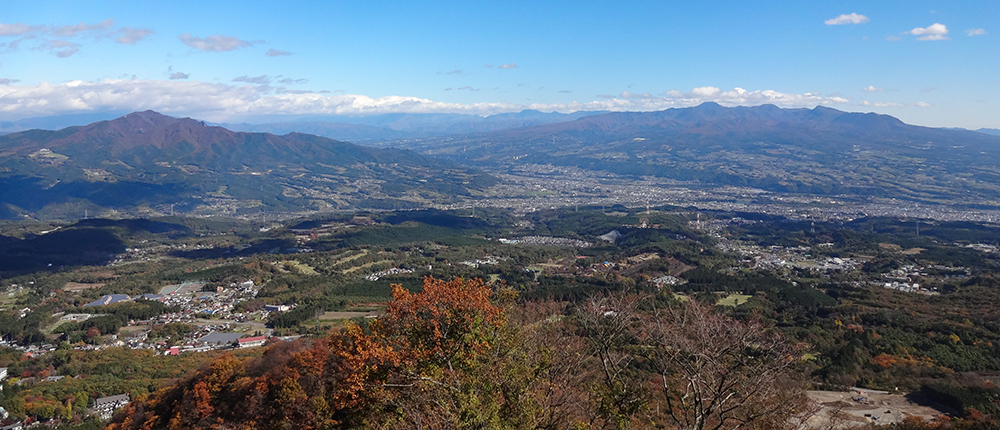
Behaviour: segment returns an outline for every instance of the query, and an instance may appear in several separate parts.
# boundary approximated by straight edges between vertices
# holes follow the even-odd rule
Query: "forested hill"
[[[243,211],[343,208],[366,203],[394,207],[414,206],[413,200],[430,200],[453,197],[490,184],[493,178],[450,162],[403,150],[370,148],[297,132],[283,135],[235,132],[188,118],[179,119],[148,111],[133,113],[114,120],[54,131],[32,130],[0,136],[0,193],[0,219],[30,214],[57,217],[86,210],[92,213],[109,209],[126,210],[174,203],[173,210],[233,213]]]

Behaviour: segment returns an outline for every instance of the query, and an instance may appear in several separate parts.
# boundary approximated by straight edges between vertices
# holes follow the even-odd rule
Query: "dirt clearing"
[[[823,407],[818,414],[810,419],[809,423],[815,427],[825,427],[833,423],[839,423],[832,428],[844,428],[863,423],[891,424],[900,423],[906,418],[911,416],[920,417],[929,422],[936,416],[943,415],[944,411],[915,396],[902,393],[896,394],[881,394],[885,392],[872,392],[863,389],[847,392],[815,391],[807,391],[808,398]]]

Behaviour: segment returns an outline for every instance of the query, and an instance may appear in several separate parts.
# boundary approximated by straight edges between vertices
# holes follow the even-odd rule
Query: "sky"
[[[0,121],[65,114],[152,109],[167,114],[225,122],[323,115],[363,115],[383,113],[463,113],[485,115],[529,109],[564,112],[584,110],[645,111],[692,106],[712,100],[726,106],[774,104],[780,107],[827,106],[846,111],[885,113],[915,125],[1000,129],[1000,2],[993,0],[937,1],[671,1],[629,2],[597,1],[407,1],[162,2],[6,0],[0,20]]]

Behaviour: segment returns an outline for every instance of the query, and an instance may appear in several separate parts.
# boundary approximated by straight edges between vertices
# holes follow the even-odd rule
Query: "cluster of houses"
[[[130,398],[128,394],[118,394],[120,395],[109,396],[96,399],[90,409],[90,413],[104,420],[110,419],[115,410],[122,408],[130,402]],[[18,430],[24,428],[23,422],[14,422],[6,425],[0,425],[0,430]],[[6,380],[8,375],[8,368],[0,368],[0,382]],[[8,420],[9,414],[4,408],[0,407],[0,420]],[[57,376],[44,379],[47,382],[55,382],[65,377],[63,376]],[[1,391],[4,385],[0,385]]]
[[[568,238],[545,236],[525,236],[514,239],[499,238],[498,241],[505,244],[518,244],[541,245],[580,248],[588,248],[594,245],[589,242],[581,240]]]
[[[413,273],[415,270],[404,268],[392,268],[387,270],[377,272],[367,275],[364,279],[371,281],[376,281],[385,276],[401,274]]]
[[[201,352],[218,349],[234,349],[256,347],[265,345],[270,336],[262,335],[245,337],[244,333],[218,332],[214,332],[181,346],[174,346],[167,348],[163,351],[163,355],[178,355],[182,352]]]
[[[474,268],[477,268],[483,265],[497,265],[501,262],[510,259],[506,257],[500,257],[487,255],[481,258],[463,261],[460,263]]]

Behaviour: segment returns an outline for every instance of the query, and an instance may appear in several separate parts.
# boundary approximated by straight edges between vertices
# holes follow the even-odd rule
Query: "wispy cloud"
[[[233,82],[243,82],[253,84],[270,84],[270,79],[268,76],[264,75],[254,77],[250,77],[246,75],[232,79]]]
[[[36,47],[35,49],[48,51],[54,53],[59,58],[66,58],[71,56],[78,52],[81,45],[79,44],[63,40],[55,39],[57,40],[49,40]]]
[[[870,85],[867,87],[861,90],[867,93],[883,92],[886,91],[882,88],[879,88],[872,85]]]
[[[152,30],[141,28],[123,27],[118,30],[120,36],[115,40],[121,44],[134,44],[146,37],[154,33]]]
[[[38,32],[44,30],[46,26],[37,26],[27,25],[23,23],[16,23],[10,24],[0,23],[0,36],[4,36],[8,37],[13,36],[20,36]]]
[[[186,73],[180,72],[177,72],[170,74],[169,79],[173,80],[188,79],[190,75]]]
[[[8,85],[14,83],[20,82],[20,80],[16,79],[4,78],[0,78],[0,85]]]
[[[85,33],[94,34],[110,34],[114,24],[114,19],[107,19],[97,24],[89,24],[81,23],[74,25],[67,25],[54,27],[52,30],[52,35],[59,37],[75,37]]]
[[[302,79],[284,78],[277,81],[279,84],[288,85],[299,84],[303,84],[308,83],[308,79]],[[281,77],[280,75],[277,77]]]
[[[657,98],[661,96],[655,96],[649,93],[632,93],[626,90],[617,95],[597,95],[598,98],[609,99],[648,99]],[[698,91],[701,90],[697,88],[693,91]],[[715,88],[713,87],[705,87],[708,88]]]
[[[483,66],[485,68],[489,68],[510,69],[514,69],[519,67],[514,63],[511,63],[503,64],[496,66],[488,63]]]
[[[438,74],[445,75],[454,75],[461,74],[464,72],[463,71],[459,69],[454,69],[456,70],[452,70],[445,72],[437,72]]]
[[[827,25],[836,25],[857,24],[861,24],[869,22],[869,18],[867,16],[855,13],[849,14],[842,14],[834,18],[823,21]]]
[[[18,37],[18,39],[6,44],[7,50],[12,51],[19,49],[22,42],[29,41],[31,49],[47,51],[60,58],[70,57],[79,51],[82,45],[78,42],[87,38],[98,40],[118,36],[115,41],[121,44],[134,44],[154,32],[148,29],[143,28],[123,27],[115,28],[115,21],[111,18],[94,24],[79,23],[72,25],[53,26],[41,25],[29,25],[22,23],[16,23],[10,24],[0,23],[0,37]]]
[[[891,102],[870,102],[866,100],[858,104],[860,106],[884,107],[901,107],[905,106],[901,103]]]
[[[265,53],[265,55],[269,57],[288,56],[293,55],[293,53],[292,52],[274,49],[268,49]]]
[[[890,107],[916,107],[920,108],[931,107],[932,105],[928,103],[921,101],[910,103],[888,102],[875,102],[863,101],[859,103],[858,102],[858,106],[875,107],[883,108]]]
[[[982,28],[973,28],[975,29],[971,29],[965,30],[965,33],[969,36],[976,36],[985,35],[988,33]]]
[[[917,27],[907,33],[918,36],[917,40],[924,41],[929,41],[950,40],[948,36],[947,38],[948,30],[944,24],[935,23],[927,27]]]
[[[255,41],[253,42],[239,39],[231,36],[218,35],[213,35],[202,38],[194,36],[189,33],[184,33],[177,37],[187,46],[205,52],[225,52],[252,46],[256,43],[260,43],[262,41]]]

